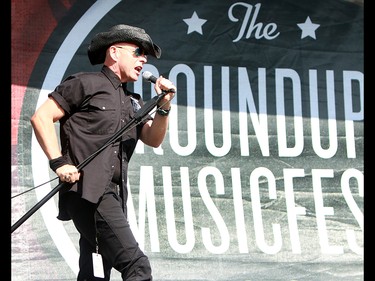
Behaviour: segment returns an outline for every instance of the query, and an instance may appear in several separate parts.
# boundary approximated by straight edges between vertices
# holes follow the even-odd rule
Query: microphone
[[[142,76],[145,81],[151,82],[155,84],[157,79],[155,76],[153,76],[151,72],[147,71],[146,71],[144,72],[143,72]]]
[[[143,72],[142,76],[144,80],[155,84],[157,79],[155,76],[153,76],[151,72],[147,71]],[[175,90],[174,89],[170,89],[165,92],[175,92]]]

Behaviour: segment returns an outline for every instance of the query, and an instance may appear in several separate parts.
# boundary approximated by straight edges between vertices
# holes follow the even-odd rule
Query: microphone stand
[[[138,110],[132,119],[123,127],[117,132],[103,145],[95,152],[79,164],[77,165],[77,169],[80,170],[84,167],[96,156],[107,147],[111,144],[116,142],[129,127],[141,121],[157,104],[169,91],[163,91],[160,95],[155,96],[144,104],[144,106]],[[34,213],[52,197],[62,188],[68,185],[72,185],[72,183],[61,182],[55,187],[26,213],[13,225],[11,227],[11,234],[30,217]]]

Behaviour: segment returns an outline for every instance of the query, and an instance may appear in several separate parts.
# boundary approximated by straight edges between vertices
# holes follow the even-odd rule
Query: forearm
[[[152,147],[156,147],[160,146],[164,139],[167,131],[168,127],[169,116],[163,116],[157,113],[156,113],[153,120],[145,124],[142,130],[141,140],[147,145],[151,146]]]
[[[168,128],[169,116],[169,110],[171,110],[171,102],[176,92],[176,88],[172,82],[160,76],[157,80],[155,84],[155,90],[159,95],[162,91],[162,89],[168,91],[168,92],[159,102],[157,106],[159,110],[156,111],[153,121],[147,122],[143,127],[141,135],[141,140],[147,145],[152,147],[156,147],[160,146],[164,139]]]
[[[53,120],[47,120],[42,118],[38,115],[34,115],[30,120],[37,140],[48,159],[54,159],[61,156],[61,151],[54,124]]]

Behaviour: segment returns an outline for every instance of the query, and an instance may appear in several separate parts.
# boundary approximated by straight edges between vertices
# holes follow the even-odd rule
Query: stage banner
[[[172,102],[168,132],[162,145],[154,149],[139,143],[130,163],[128,213],[131,227],[141,247],[150,259],[155,280],[220,280],[224,281],[305,280],[364,280],[364,46],[363,1],[331,0],[310,0],[174,1],[97,0],[21,1],[12,0],[12,151],[11,220],[12,226],[51,191],[58,183],[56,175],[50,170],[47,159],[37,142],[30,123],[30,117],[51,91],[69,74],[84,71],[100,71],[101,65],[92,66],[87,56],[87,48],[93,35],[119,23],[143,27],[163,50],[160,60],[150,57],[142,72],[149,71],[155,76],[163,75],[175,83],[178,92]],[[63,222],[56,219],[58,195],[51,198],[11,234],[11,279],[15,281],[40,280],[75,280],[78,272],[78,233],[71,221]],[[154,96],[153,84],[140,79],[128,88],[141,94],[145,102]],[[111,280],[121,280],[120,274],[113,269]]]

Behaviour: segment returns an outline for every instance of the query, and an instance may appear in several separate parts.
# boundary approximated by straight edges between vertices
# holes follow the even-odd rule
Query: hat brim
[[[156,58],[160,58],[161,54],[161,48],[153,42],[150,36],[146,33],[144,29],[136,27],[123,24],[118,25],[114,26],[106,32],[101,32],[95,35],[91,41],[87,51],[89,59],[92,65],[104,63],[107,48],[113,44],[121,42],[133,43],[139,46],[144,50],[145,54],[150,55]]]

